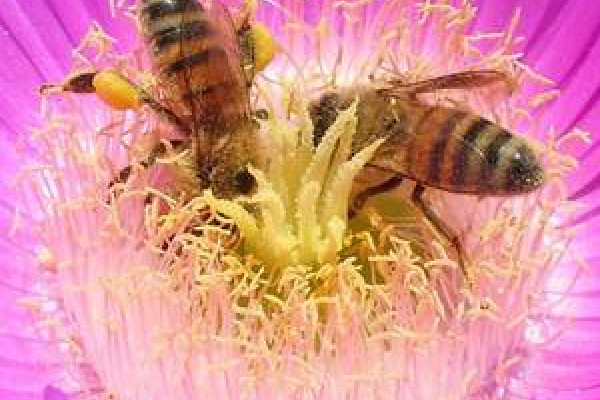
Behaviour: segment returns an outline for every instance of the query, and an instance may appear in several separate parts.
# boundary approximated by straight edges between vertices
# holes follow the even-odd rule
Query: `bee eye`
[[[386,117],[384,120],[384,128],[387,132],[388,131],[392,130],[396,122],[394,118]]]
[[[233,180],[233,184],[237,192],[241,194],[250,194],[256,185],[256,181],[253,175],[245,168],[234,174]]]
[[[256,119],[262,120],[266,120],[269,118],[269,114],[267,110],[265,109],[258,109],[253,111],[253,117]]]

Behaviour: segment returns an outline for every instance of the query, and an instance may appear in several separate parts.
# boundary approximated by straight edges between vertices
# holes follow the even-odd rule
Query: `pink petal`
[[[61,79],[69,67],[70,51],[86,32],[92,20],[98,21],[111,35],[118,37],[120,46],[127,47],[135,38],[129,35],[124,20],[114,20],[105,2],[89,1],[78,2],[24,0],[3,3],[0,9],[0,47],[3,51],[3,65],[0,69],[0,82],[3,94],[0,98],[0,149],[2,154],[0,216],[0,226],[5,232],[10,228],[16,199],[8,194],[10,179],[20,164],[19,157],[9,147],[17,136],[39,122],[37,88],[41,83]],[[557,80],[563,94],[541,118],[542,129],[554,125],[561,134],[577,126],[600,133],[600,3],[583,0],[551,0],[539,1],[511,0],[479,2],[480,13],[477,18],[474,31],[505,28],[516,6],[523,6],[523,23],[517,31],[528,39],[523,43],[526,63]],[[556,319],[573,318],[575,328],[568,331],[552,349],[545,350],[533,362],[525,382],[535,388],[535,399],[594,399],[600,397],[600,280],[600,241],[596,235],[600,226],[600,175],[597,161],[600,157],[600,141],[596,136],[591,146],[576,145],[572,150],[581,159],[582,167],[574,173],[570,185],[572,198],[583,202],[585,206],[579,213],[580,219],[588,224],[575,246],[590,263],[590,271],[578,283],[569,298],[570,308],[554,310]],[[42,392],[45,400],[61,400],[66,397],[58,390],[48,386],[62,370],[62,360],[51,349],[54,344],[47,341],[33,326],[35,319],[16,302],[24,296],[39,295],[33,288],[32,271],[21,270],[20,266],[31,264],[20,261],[34,256],[32,248],[21,248],[11,237],[2,236],[0,240],[0,302],[4,325],[0,332],[0,399],[39,399]],[[283,18],[280,14],[265,12],[266,21],[277,25]],[[314,12],[307,11],[305,19],[315,22],[318,18],[319,2],[315,2]]]

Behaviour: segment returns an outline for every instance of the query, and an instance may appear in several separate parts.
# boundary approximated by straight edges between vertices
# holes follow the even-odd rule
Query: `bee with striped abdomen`
[[[497,124],[471,112],[437,105],[430,105],[418,99],[418,94],[435,92],[440,89],[454,89],[478,87],[500,81],[511,83],[505,74],[495,71],[484,70],[457,73],[409,84],[392,81],[379,86],[352,87],[326,92],[309,106],[315,130],[315,140],[319,142],[340,111],[357,99],[357,129],[352,146],[354,154],[381,137],[386,139],[354,182],[354,197],[350,214],[355,214],[371,196],[395,189],[405,178],[416,183],[411,199],[434,228],[454,246],[465,275],[464,255],[459,239],[437,214],[422,196],[428,186],[455,193],[497,196],[507,196],[528,193],[538,188],[544,183],[544,171],[530,146],[522,139]]]
[[[40,89],[42,93],[54,90],[81,93],[95,93],[112,107],[118,109],[134,109],[146,105],[182,132],[183,138],[167,144],[160,142],[140,164],[146,168],[171,149],[178,152],[189,150],[190,161],[185,164],[191,167],[197,192],[210,187],[217,196],[227,198],[249,193],[255,184],[253,177],[247,170],[247,165],[258,161],[257,130],[252,118],[249,101],[249,87],[256,71],[265,67],[275,54],[275,42],[263,25],[251,23],[249,14],[243,10],[237,23],[227,8],[218,1],[180,0],[140,0],[138,6],[139,19],[145,39],[151,50],[151,57],[157,74],[160,97],[156,98],[114,70],[96,71],[78,74],[70,78],[62,85],[45,85]],[[115,181],[127,181],[131,171],[131,166],[122,169]]]

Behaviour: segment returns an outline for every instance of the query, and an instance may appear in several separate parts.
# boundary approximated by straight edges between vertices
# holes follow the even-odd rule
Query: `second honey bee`
[[[315,141],[319,141],[340,111],[357,99],[357,130],[352,146],[354,153],[381,138],[386,139],[374,156],[354,182],[355,199],[350,214],[356,213],[371,196],[397,188],[405,178],[416,183],[411,199],[431,225],[454,246],[465,274],[464,253],[458,237],[436,213],[423,196],[428,186],[450,192],[489,196],[511,196],[530,192],[542,186],[545,178],[544,170],[531,147],[522,139],[499,125],[471,112],[437,105],[430,105],[418,99],[418,94],[434,92],[441,89],[468,89],[510,79],[502,73],[490,69],[457,73],[409,84],[388,82],[379,87],[372,86],[343,88],[325,93],[310,105],[310,113],[315,129]]]

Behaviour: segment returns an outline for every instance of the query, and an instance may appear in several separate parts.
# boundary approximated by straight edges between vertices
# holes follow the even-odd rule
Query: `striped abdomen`
[[[410,109],[411,118],[406,119],[411,123],[406,127],[405,138],[406,154],[403,167],[406,175],[428,186],[432,186],[453,192],[499,195],[525,193],[540,187],[544,179],[544,172],[532,150],[525,141],[496,124],[474,114],[455,109],[436,106],[412,105]]]
[[[247,118],[247,89],[238,52],[237,44],[230,17],[218,3],[204,4],[196,0],[142,0],[140,6],[140,20],[146,37],[151,47],[154,63],[160,75],[161,85],[173,102],[186,105],[182,110],[173,110],[184,120],[191,118],[194,124],[200,124],[203,129],[223,129],[228,124]]]
[[[319,99],[311,103],[309,110],[314,127],[315,143],[320,142],[326,131],[336,119],[340,110],[347,108],[355,99],[359,99],[357,114],[358,121],[353,143],[353,151],[358,152],[378,138],[387,138],[370,161],[364,177],[360,176],[355,179],[366,185],[372,178],[369,173],[375,171],[384,178],[396,175],[404,176],[427,186],[435,187],[451,192],[487,195],[505,195],[529,192],[540,187],[544,180],[544,170],[526,142],[503,128],[477,115],[456,109],[437,106],[430,106],[408,97],[391,99],[380,94],[375,90],[357,87],[323,94]]]

